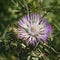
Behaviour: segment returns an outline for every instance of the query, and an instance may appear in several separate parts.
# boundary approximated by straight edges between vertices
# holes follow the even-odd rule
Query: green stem
[[[28,17],[29,15],[29,10],[28,5],[26,1],[27,0],[24,0],[24,4],[26,7]]]
[[[45,44],[46,48],[47,47],[56,53],[59,54],[60,52],[57,52],[54,48],[50,46]]]
[[[5,30],[3,34],[0,39],[5,38],[6,33],[9,27],[9,25],[8,25]]]

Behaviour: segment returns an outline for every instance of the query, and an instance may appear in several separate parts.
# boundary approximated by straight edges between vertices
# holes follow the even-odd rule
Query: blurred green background
[[[60,0],[0,0],[0,60],[60,60]],[[48,45],[52,47],[56,50],[57,54],[53,51],[49,50],[51,49],[45,48],[51,53],[46,53],[47,55],[40,58],[41,57],[33,58],[31,57],[32,53],[30,52],[34,51],[32,52],[36,52],[36,50],[40,47],[37,47],[37,49],[33,51],[34,50],[30,46],[26,46],[26,44],[22,41],[18,39],[16,34],[15,32],[18,26],[17,22],[18,22],[20,18],[26,14],[28,14],[28,10],[30,14],[31,13],[38,13],[48,19],[48,20],[51,24],[53,28],[53,32],[51,38],[50,40],[49,38]],[[37,53],[36,56],[38,56]]]

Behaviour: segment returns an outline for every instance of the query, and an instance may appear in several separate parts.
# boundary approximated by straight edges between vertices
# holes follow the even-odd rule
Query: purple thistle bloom
[[[22,39],[26,41],[26,43],[34,45],[38,42],[36,41],[45,42],[46,42],[48,37],[51,35],[52,31],[52,27],[51,26],[46,19],[42,18],[39,14],[32,14],[25,16],[18,22],[19,26],[18,31],[18,38]]]

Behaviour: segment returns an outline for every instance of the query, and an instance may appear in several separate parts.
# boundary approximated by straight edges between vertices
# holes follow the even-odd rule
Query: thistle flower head
[[[49,24],[47,20],[43,18],[38,14],[29,14],[31,15],[26,15],[18,22],[19,26],[18,31],[18,38],[22,39],[26,41],[26,43],[34,45],[38,42],[37,41],[41,42],[39,41],[44,42],[46,42],[49,36],[51,35],[52,29],[51,25]]]

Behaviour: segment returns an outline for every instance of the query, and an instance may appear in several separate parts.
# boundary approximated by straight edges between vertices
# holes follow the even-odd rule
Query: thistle
[[[37,42],[41,42],[45,43],[50,35],[51,35],[52,31],[52,28],[48,21],[44,18],[43,18],[38,14],[29,14],[31,15],[26,15],[18,22],[19,26],[17,30],[18,30],[18,38],[23,39],[25,41],[26,41],[27,44],[31,44],[31,45],[35,46]]]

